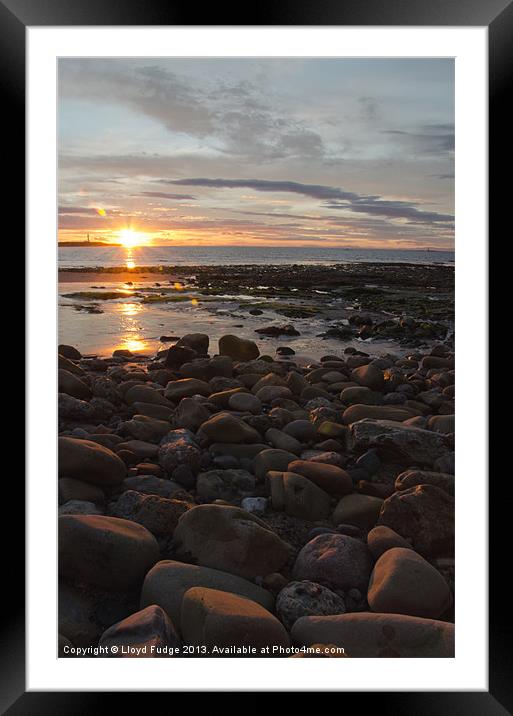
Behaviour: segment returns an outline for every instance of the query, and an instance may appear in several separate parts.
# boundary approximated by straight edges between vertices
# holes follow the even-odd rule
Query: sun
[[[126,228],[119,231],[118,234],[120,242],[124,247],[129,248],[135,247],[140,245],[144,243],[144,236],[137,232],[131,229]]]

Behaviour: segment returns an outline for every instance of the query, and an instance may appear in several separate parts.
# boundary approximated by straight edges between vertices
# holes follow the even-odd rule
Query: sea
[[[375,262],[383,263],[454,264],[454,251],[440,250],[357,249],[349,248],[283,247],[239,246],[143,246],[130,248],[114,247],[59,247],[59,268],[67,268],[124,267],[129,262],[131,266],[180,265],[184,266],[217,265],[240,265],[321,264]]]

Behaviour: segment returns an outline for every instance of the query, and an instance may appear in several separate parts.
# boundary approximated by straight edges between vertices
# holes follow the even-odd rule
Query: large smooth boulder
[[[70,371],[65,369],[58,369],[58,388],[59,392],[67,394],[79,399],[88,400],[91,396],[91,391],[88,385],[82,380]]]
[[[272,610],[274,605],[274,599],[271,593],[265,589],[247,580],[232,574],[218,570],[184,563],[172,560],[159,561],[147,574],[143,586],[141,596],[141,608],[155,603],[160,605],[167,613],[175,625],[179,625],[182,600],[185,593],[192,587],[203,587],[215,589],[240,595],[258,603],[268,610]]]
[[[350,493],[353,488],[352,480],[349,474],[343,469],[335,465],[296,459],[288,464],[288,471],[302,475],[307,478],[327,493],[344,495]]]
[[[59,503],[65,503],[72,500],[86,501],[98,504],[103,504],[105,500],[105,493],[101,488],[95,485],[71,478],[59,478],[58,483]]]
[[[60,581],[58,587],[58,626],[59,632],[72,642],[73,646],[84,647],[96,645],[102,630],[95,618],[95,600],[93,596],[86,593],[67,583]]]
[[[343,389],[340,394],[340,400],[343,404],[348,405],[362,404],[367,405],[380,405],[383,401],[383,396],[379,393],[371,390],[371,389],[364,386],[350,386]]]
[[[298,619],[293,626],[291,635],[295,644],[307,646],[318,643],[328,643],[343,647],[348,656],[355,658],[397,657],[408,658],[454,658],[454,624],[435,620],[396,614],[382,614],[365,612],[328,616],[308,616]]]
[[[211,413],[200,402],[190,397],[184,397],[179,403],[173,415],[173,423],[176,428],[184,428],[194,432],[199,428],[202,423],[209,419]]]
[[[65,477],[105,487],[121,483],[126,475],[126,465],[116,454],[109,449],[91,441],[67,437],[58,437],[58,469],[60,477]]]
[[[293,420],[285,425],[282,431],[293,437],[301,443],[307,443],[314,440],[316,437],[316,431],[314,426],[309,420],[303,419],[296,419],[298,420]]]
[[[255,475],[261,481],[265,480],[266,474],[270,471],[287,471],[289,463],[296,459],[296,455],[287,451],[278,449],[268,448],[258,452],[254,459]]]
[[[257,415],[262,412],[262,403],[258,397],[249,393],[238,391],[230,395],[228,399],[228,406],[231,410],[239,412],[248,412]]]
[[[176,344],[177,347],[181,347],[185,346],[194,350],[200,355],[205,355],[208,353],[209,343],[209,335],[202,333],[191,333],[183,336]]]
[[[244,597],[227,592],[194,586],[186,592],[183,599],[181,613],[181,631],[186,644],[205,646],[209,651],[213,649],[230,649],[230,647],[254,647],[259,650],[255,656],[261,656],[260,649],[278,647],[288,647],[290,643],[289,637],[283,625],[268,611],[259,604]]]
[[[391,456],[414,464],[431,466],[441,456],[448,452],[444,436],[439,433],[411,426],[406,426],[397,422],[386,420],[376,420],[368,418],[353,423],[350,429],[353,448],[358,452],[362,452],[370,448],[376,448],[382,453],[390,454]]]
[[[124,429],[135,439],[148,442],[158,442],[170,431],[172,426],[169,422],[142,415],[135,415],[132,419],[124,423]]]
[[[391,405],[381,405],[353,404],[343,412],[343,423],[348,425],[367,418],[370,419],[387,420],[399,422],[410,419],[414,415],[413,411],[409,409]]]
[[[304,616],[345,614],[346,608],[343,598],[327,588],[317,583],[306,581],[294,581],[287,584],[279,593],[276,602],[276,613],[289,632],[296,620]]]
[[[290,547],[268,528],[266,524],[254,515],[236,507],[220,505],[199,505],[182,516],[174,533],[174,547],[177,558],[186,561],[232,573],[245,578],[252,578],[278,571],[288,559],[290,552]]]
[[[370,530],[377,522],[383,502],[380,498],[368,495],[354,493],[343,497],[338,503],[332,515],[332,521],[335,525],[342,524],[349,524],[357,526],[365,530]]]
[[[412,488],[418,485],[426,484],[433,485],[445,491],[449,494],[454,495],[455,489],[455,476],[451,474],[413,469],[404,471],[398,475],[395,481],[395,487],[396,491],[400,491]]]
[[[389,527],[406,539],[410,540],[414,549],[426,557],[441,556],[448,556],[454,554],[454,498],[444,491],[432,485],[419,485],[419,486],[395,493],[383,503],[378,523]]]
[[[381,391],[384,387],[385,383],[384,378],[383,371],[374,365],[368,364],[369,365],[364,365],[354,368],[351,372],[351,380],[363,386],[375,391]]]
[[[171,621],[163,609],[157,605],[150,605],[108,628],[102,635],[99,641],[99,646],[108,650],[100,655],[100,657],[143,658],[153,658],[173,656],[173,649],[180,649],[181,643]]]
[[[247,339],[243,339],[236,336],[228,334],[223,336],[219,339],[219,351],[220,355],[226,355],[236,361],[246,362],[258,358],[260,352],[256,344],[252,341]]]
[[[366,545],[359,540],[346,535],[334,533],[328,533],[319,535],[305,545],[298,554],[293,570],[294,579],[300,581],[306,580],[318,583],[336,591],[345,591],[354,588],[358,589],[362,592],[366,592],[373,564],[370,553]]]
[[[64,515],[59,518],[58,527],[59,549],[59,575],[102,587],[108,590],[130,590],[139,587],[146,573],[159,558],[159,548],[155,537],[144,527],[134,522],[113,517],[90,515],[86,516]]]
[[[82,358],[82,354],[74,347],[69,345],[63,344],[58,345],[58,354],[63,356],[71,360],[79,360]]]
[[[124,399],[127,404],[131,405],[137,402],[147,403],[164,406],[172,410],[173,406],[162,394],[155,389],[145,385],[137,384],[129,388],[124,395]]]
[[[300,454],[303,448],[302,444],[297,439],[278,429],[274,428],[269,428],[265,434],[265,438],[274,448],[279,449],[298,455]]]
[[[395,547],[399,547],[407,549],[411,549],[410,543],[393,530],[383,525],[378,525],[368,532],[367,539],[368,548],[376,561],[384,552]]]
[[[328,517],[331,507],[331,499],[329,495],[308,479],[295,473],[271,471],[267,473],[273,508],[278,511],[283,510],[288,515],[311,521],[323,520]]]
[[[207,382],[194,378],[185,378],[169,382],[166,387],[164,394],[165,398],[172,402],[177,403],[182,399],[187,397],[191,397],[195,395],[209,396],[213,390]]]
[[[227,412],[222,412],[215,415],[201,425],[200,429],[202,433],[208,437],[211,442],[232,443],[258,443],[261,439],[261,435],[253,428],[239,418]]]
[[[375,612],[404,614],[435,619],[441,616],[452,603],[452,597],[448,584],[438,570],[430,564],[420,555],[410,549],[396,547],[386,551],[376,562],[370,579],[367,598],[371,610]]]
[[[427,425],[427,429],[444,434],[449,434],[455,432],[455,414],[451,415],[435,415],[429,418]]]

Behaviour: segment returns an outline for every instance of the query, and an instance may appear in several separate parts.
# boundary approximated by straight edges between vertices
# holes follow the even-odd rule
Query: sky
[[[160,58],[95,58],[59,60],[59,241],[94,239],[114,242],[165,245],[242,245],[393,248],[454,248],[454,62],[450,59],[358,59]]]

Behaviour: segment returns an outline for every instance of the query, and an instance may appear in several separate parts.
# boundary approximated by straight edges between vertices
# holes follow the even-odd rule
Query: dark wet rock
[[[130,590],[141,584],[146,573],[158,559],[159,551],[156,540],[148,530],[134,522],[107,516],[78,516],[67,515],[59,517],[59,575],[108,589],[119,590]]]
[[[444,436],[438,433],[409,426],[405,426],[394,421],[384,420],[365,419],[351,424],[351,437],[354,448],[360,450],[371,448],[377,448],[380,455],[389,454],[398,458],[422,465],[433,465],[436,459],[447,452]]]
[[[454,656],[454,624],[435,620],[396,614],[382,614],[367,612],[327,616],[308,616],[298,619],[293,626],[291,635],[294,643],[305,645],[320,643],[331,643],[344,648],[348,656],[355,658],[404,657],[450,658]]]
[[[384,379],[383,372],[384,371],[371,364],[367,364],[353,369],[351,373],[351,379],[363,386],[367,387],[375,391],[381,391],[384,387]]]
[[[201,587],[193,587],[186,592],[183,598],[180,625],[184,640],[189,644],[205,646],[210,650],[214,648],[231,648],[241,646],[252,646],[259,650],[277,646],[288,647],[290,643],[288,633],[278,619],[256,602],[235,594]]]
[[[209,502],[219,499],[230,501],[250,493],[255,489],[255,477],[245,470],[239,469],[216,469],[200,473],[197,478],[196,488],[198,497]]]
[[[207,408],[198,401],[190,397],[183,397],[180,401],[176,410],[173,415],[173,424],[178,428],[185,428],[194,432],[199,428],[202,423],[209,419],[210,413]]]
[[[136,439],[148,442],[159,442],[171,429],[171,425],[169,422],[155,419],[144,415],[135,415],[132,419],[123,423],[123,429],[132,437]]]
[[[286,434],[291,436],[302,443],[306,443],[315,439],[316,435],[316,431],[314,425],[308,420],[293,420],[286,425],[283,430]]]
[[[275,337],[282,336],[282,335],[289,336],[299,336],[300,332],[295,329],[292,325],[288,324],[287,325],[279,326],[273,325],[266,327],[255,329],[255,332],[263,335]]]
[[[118,485],[126,475],[126,466],[118,456],[110,450],[91,441],[65,437],[59,437],[59,444],[58,467],[60,477],[65,477],[102,486]]]
[[[183,597],[187,590],[193,587],[202,587],[216,589],[246,597],[260,604],[265,608],[271,610],[274,605],[274,599],[270,592],[245,579],[235,575],[215,569],[169,560],[165,560],[157,563],[147,574],[143,585],[141,597],[141,607],[156,604],[163,608],[174,623],[179,623]]]
[[[454,498],[439,488],[431,485],[421,485],[396,493],[384,501],[378,523],[389,527],[406,539],[411,541],[413,548],[426,557],[443,556],[451,556],[454,551]]]
[[[91,502],[95,504],[103,504],[105,500],[105,493],[99,486],[85,482],[86,481],[65,477],[58,479],[59,502],[64,503],[75,500]]]
[[[65,393],[59,393],[58,398],[58,411],[59,419],[63,420],[75,420],[78,422],[94,421],[97,417],[95,407],[91,403],[74,397]]]
[[[294,460],[288,464],[288,471],[302,475],[310,480],[327,493],[343,495],[352,492],[352,482],[347,472],[343,469],[334,465],[301,460]]]
[[[392,529],[383,525],[378,525],[371,530],[367,536],[367,542],[369,549],[375,560],[377,560],[388,550],[397,547],[411,549],[411,544]]]
[[[270,491],[273,510],[283,511],[291,516],[313,521],[326,519],[330,513],[331,505],[331,500],[329,495],[312,482],[303,476],[290,472],[268,471],[267,476]]]
[[[373,475],[380,469],[381,465],[381,461],[378,454],[377,450],[371,449],[362,454],[356,461],[356,467],[365,469],[369,476]]]
[[[304,616],[341,614],[346,612],[346,608],[343,598],[319,584],[307,581],[292,581],[280,591],[276,603],[276,613],[289,632],[296,620]]]
[[[159,450],[159,445],[145,441],[133,439],[134,440],[128,440],[121,443],[115,448],[117,453],[121,458],[124,451],[135,455],[135,460],[130,458],[129,461],[130,464],[135,464],[142,459],[152,459],[157,457]]]
[[[366,530],[371,529],[377,522],[383,502],[383,500],[377,497],[360,494],[351,494],[343,497],[338,503],[332,515],[332,520],[333,524],[346,523],[354,525]]]
[[[120,488],[124,491],[135,491],[139,493],[150,495],[157,495],[168,499],[175,498],[180,500],[184,500],[186,496],[182,486],[173,480],[163,479],[147,473],[128,477],[122,483]]]
[[[343,423],[349,425],[360,420],[368,419],[383,420],[401,422],[414,416],[411,410],[401,407],[382,405],[355,404],[344,411],[342,419]]]
[[[82,354],[74,347],[69,345],[63,344],[58,345],[58,353],[66,358],[74,361],[78,361],[82,358]]]
[[[272,447],[299,455],[302,449],[301,443],[293,437],[282,431],[275,428],[269,428],[265,434],[265,438]]]
[[[427,423],[427,429],[444,434],[450,434],[455,432],[455,418],[454,414],[449,414],[445,415],[438,415],[430,417]]]
[[[59,369],[58,372],[58,388],[59,392],[67,394],[79,399],[86,400],[91,397],[91,391],[88,385],[76,375],[67,370]]]
[[[198,355],[207,354],[209,346],[209,337],[207,334],[199,333],[191,333],[183,336],[176,344],[177,347],[187,347],[193,349]]]
[[[455,479],[454,475],[450,474],[412,469],[404,471],[397,476],[395,483],[395,489],[398,491],[406,490],[422,484],[433,485],[443,490],[449,494],[454,496],[455,486]]]
[[[250,361],[258,358],[260,351],[254,342],[250,340],[240,338],[234,335],[224,335],[219,340],[219,353],[222,355],[226,355],[236,361]]]
[[[200,430],[211,442],[242,443],[258,443],[261,439],[260,434],[241,419],[227,412],[222,412],[215,415],[201,425]]]
[[[159,392],[155,389],[143,384],[136,384],[131,387],[125,392],[124,397],[125,402],[129,405],[139,402],[155,404],[165,406],[171,410],[173,407],[171,403]]]
[[[170,347],[167,352],[164,362],[164,367],[174,370],[178,369],[185,363],[192,361],[198,355],[195,350],[187,346],[179,346],[175,345]]]
[[[158,453],[158,457],[159,465],[164,469],[167,474],[173,474],[175,469],[180,466],[187,466],[193,473],[197,473],[201,464],[201,452],[193,433],[186,429],[180,428],[169,432],[162,440]]]
[[[337,592],[356,588],[366,592],[372,568],[372,557],[366,545],[360,540],[341,534],[321,534],[305,545],[298,555],[294,566],[293,577],[297,580],[306,580],[319,583]]]
[[[81,500],[71,500],[64,503],[59,507],[58,512],[59,515],[86,515],[103,514],[103,508],[92,502]]]
[[[178,380],[172,381],[167,384],[163,397],[172,402],[178,403],[181,399],[198,395],[209,396],[212,391],[210,384],[204,381],[194,378],[186,378]]]
[[[383,613],[394,613],[435,619],[439,617],[448,609],[452,602],[452,597],[449,587],[441,574],[421,556],[412,550],[399,547],[393,547],[385,552],[376,562],[370,579],[368,591],[368,602],[372,611]]]
[[[383,395],[364,386],[355,386],[353,387],[347,387],[342,390],[340,394],[340,399],[342,403],[349,406],[354,404],[375,405],[380,405],[383,401]]]
[[[114,516],[135,522],[143,526],[156,537],[171,537],[180,517],[190,506],[185,502],[174,499],[170,499],[154,494],[142,494],[133,490],[128,490],[119,496],[116,502],[111,505],[111,511]]]
[[[298,457],[294,454],[284,450],[269,448],[267,445],[265,450],[259,452],[255,457],[254,461],[256,477],[261,481],[264,481],[267,471],[278,471],[283,472],[287,471],[289,463],[290,463]]]
[[[258,397],[249,393],[241,392],[231,394],[228,400],[228,408],[237,412],[248,412],[257,415],[261,413],[262,409],[262,403]]]
[[[181,648],[181,642],[171,621],[162,608],[157,605],[150,605],[108,628],[102,635],[99,641],[99,646],[104,647],[107,651],[100,654],[102,658],[115,657],[156,658],[174,655],[172,650]]]
[[[174,533],[174,547],[177,558],[235,574],[242,577],[251,578],[279,570],[288,558],[290,549],[288,545],[267,528],[266,524],[253,515],[235,507],[215,505],[200,505],[190,510],[182,516]]]

